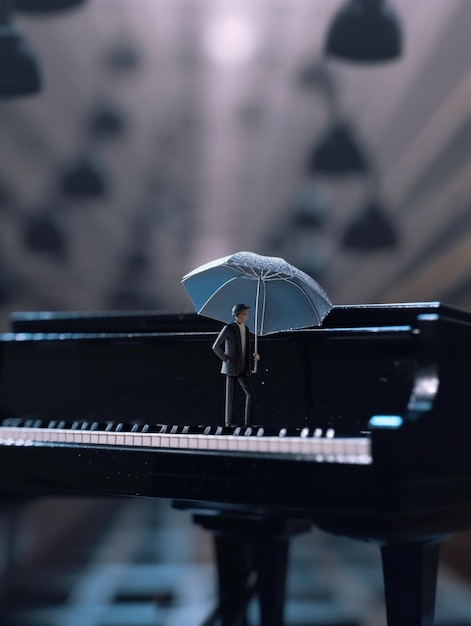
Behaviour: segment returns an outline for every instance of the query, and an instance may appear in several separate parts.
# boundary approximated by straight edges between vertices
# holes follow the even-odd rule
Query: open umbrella
[[[194,305],[197,313],[226,323],[232,322],[231,309],[233,305],[242,302],[251,307],[254,312],[253,331],[255,335],[255,349],[257,353],[257,337],[282,331],[321,325],[322,321],[332,308],[332,304],[324,291],[314,279],[281,258],[264,256],[244,251],[212,261],[195,269],[183,277],[182,282]]]

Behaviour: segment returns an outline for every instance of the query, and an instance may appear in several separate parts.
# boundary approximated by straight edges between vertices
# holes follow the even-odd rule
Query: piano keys
[[[53,443],[83,445],[127,446],[137,448],[144,447],[162,449],[169,448],[179,450],[212,451],[223,453],[229,452],[301,457],[318,462],[333,462],[355,464],[371,464],[371,457],[368,438],[364,437],[334,438],[334,431],[330,428],[323,438],[321,429],[316,429],[312,435],[307,427],[288,437],[282,428],[278,433],[265,432],[264,427],[211,428],[167,427],[163,425],[152,428],[147,425],[134,425],[131,432],[123,432],[119,427],[121,423],[112,428],[105,427],[100,429],[96,422],[91,424],[76,422],[71,428],[61,427],[61,422],[45,428],[31,420],[32,426],[13,420],[4,420],[0,427],[0,445],[27,446],[44,443]]]

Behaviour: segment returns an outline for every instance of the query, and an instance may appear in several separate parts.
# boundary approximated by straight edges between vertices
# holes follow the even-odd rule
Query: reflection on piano
[[[283,573],[288,536],[313,523],[330,532],[373,541],[381,544],[389,626],[432,624],[439,542],[448,535],[471,527],[471,462],[469,454],[468,388],[471,371],[471,314],[437,303],[416,304],[335,307],[322,326],[263,338],[263,363],[253,381],[256,388],[256,420],[261,427],[228,429],[219,426],[225,406],[218,373],[219,364],[210,348],[220,324],[194,315],[108,315],[14,314],[13,331],[2,336],[0,343],[0,456],[2,489],[31,493],[85,493],[163,497],[197,513],[194,520],[216,533],[222,597],[235,583],[222,562],[231,553],[234,537],[245,538],[256,572],[263,624],[282,625]],[[240,577],[239,596],[248,598],[254,589],[247,571],[250,559],[245,555],[234,568]],[[211,623],[236,624],[234,600],[222,602]]]

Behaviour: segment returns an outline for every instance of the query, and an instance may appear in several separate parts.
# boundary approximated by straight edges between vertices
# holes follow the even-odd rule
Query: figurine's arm
[[[221,345],[225,342],[227,333],[228,326],[225,326],[221,331],[215,341],[212,347],[213,352],[224,362],[229,362],[229,357],[224,351]]]

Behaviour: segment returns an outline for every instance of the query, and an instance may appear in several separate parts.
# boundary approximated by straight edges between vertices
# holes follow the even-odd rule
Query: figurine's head
[[[244,304],[240,303],[233,306],[232,311],[232,315],[236,318],[239,323],[242,323],[246,321],[248,317],[249,313],[249,309],[250,307]]]

